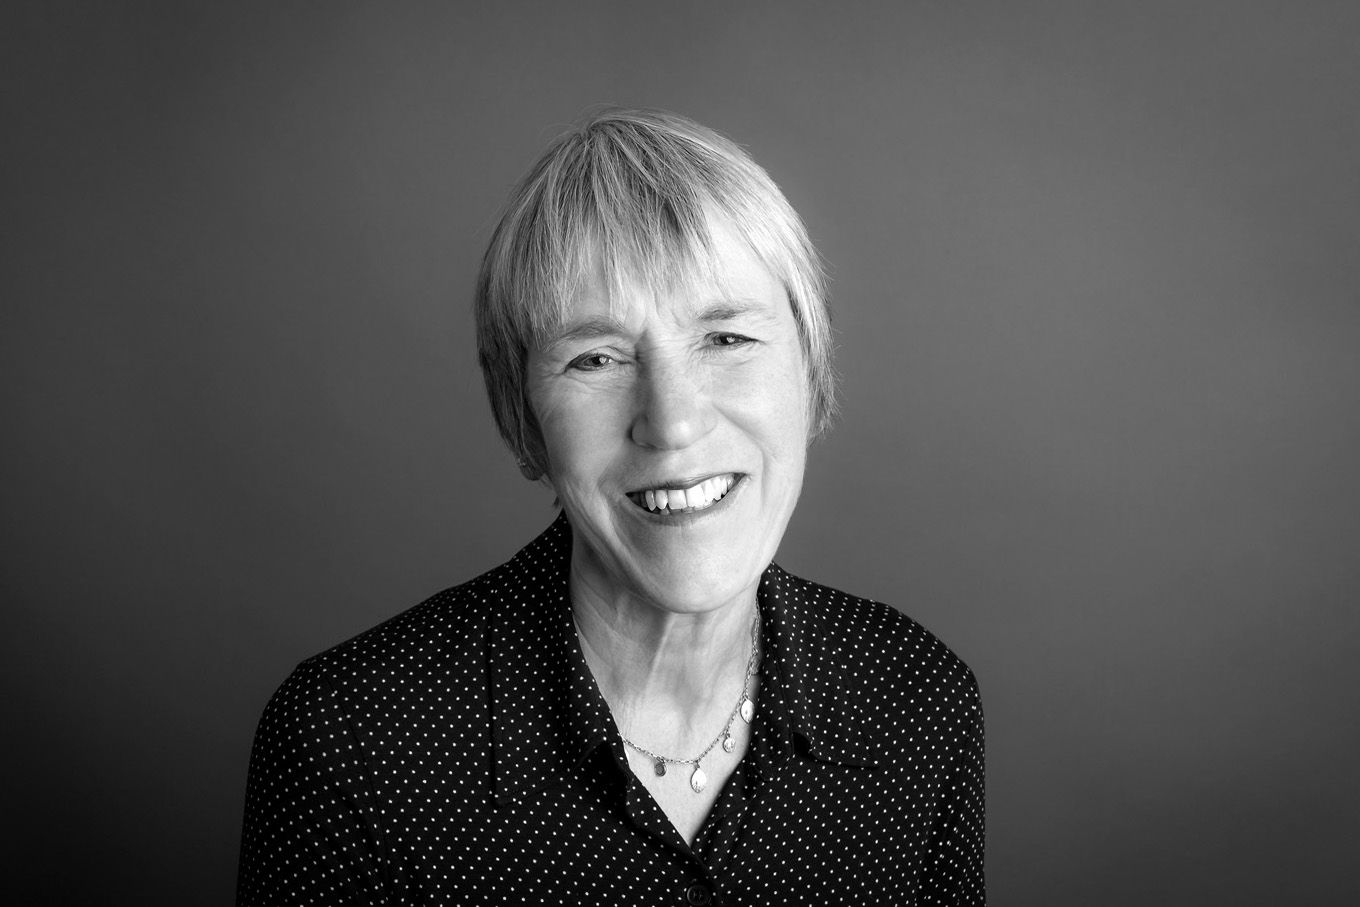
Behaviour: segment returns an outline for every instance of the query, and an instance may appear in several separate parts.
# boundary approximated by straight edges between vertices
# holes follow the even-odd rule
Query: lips
[[[656,487],[630,492],[626,495],[638,506],[652,513],[663,514],[696,512],[712,506],[724,497],[738,481],[738,474],[726,473],[706,478],[685,486]]]

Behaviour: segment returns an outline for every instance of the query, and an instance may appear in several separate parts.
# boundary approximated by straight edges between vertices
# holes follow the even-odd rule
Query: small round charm
[[[666,775],[666,766],[664,761],[658,758],[654,763],[654,771],[656,776],[660,777]]]
[[[722,740],[722,747],[725,752],[731,753],[735,750],[736,744],[730,733],[727,733]]]
[[[744,698],[740,707],[740,714],[743,720],[749,724],[753,721],[755,710],[754,703],[748,698]]]
[[[703,792],[707,782],[707,776],[700,767],[696,766],[690,780],[690,785],[696,794]]]

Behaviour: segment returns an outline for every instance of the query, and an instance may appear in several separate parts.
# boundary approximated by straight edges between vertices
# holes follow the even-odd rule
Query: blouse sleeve
[[[922,903],[936,905],[986,905],[984,867],[985,801],[983,713],[975,679],[970,675],[970,717],[962,733],[961,748],[944,783],[943,799],[932,830],[927,860],[927,872],[921,888]]]
[[[271,698],[258,725],[250,760],[237,887],[237,907],[286,904],[372,905],[385,903],[378,837],[374,823],[373,799],[354,731],[333,690],[315,665],[304,661]]]

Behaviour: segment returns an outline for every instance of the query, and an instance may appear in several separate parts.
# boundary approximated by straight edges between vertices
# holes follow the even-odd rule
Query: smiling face
[[[800,492],[809,433],[807,373],[798,331],[784,286],[731,230],[719,223],[712,224],[715,280],[682,281],[660,294],[633,286],[611,300],[610,283],[598,272],[583,284],[556,339],[530,353],[527,372],[530,405],[541,429],[550,481],[574,529],[573,578],[609,600],[631,599],[674,613],[699,613],[752,599],[761,573],[773,558]]]

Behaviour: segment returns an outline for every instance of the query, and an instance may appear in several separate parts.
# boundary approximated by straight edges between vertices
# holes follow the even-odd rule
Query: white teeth
[[[636,500],[648,510],[654,512],[686,512],[702,509],[715,503],[730,491],[737,481],[732,473],[707,479],[685,489],[650,489],[638,494]]]

